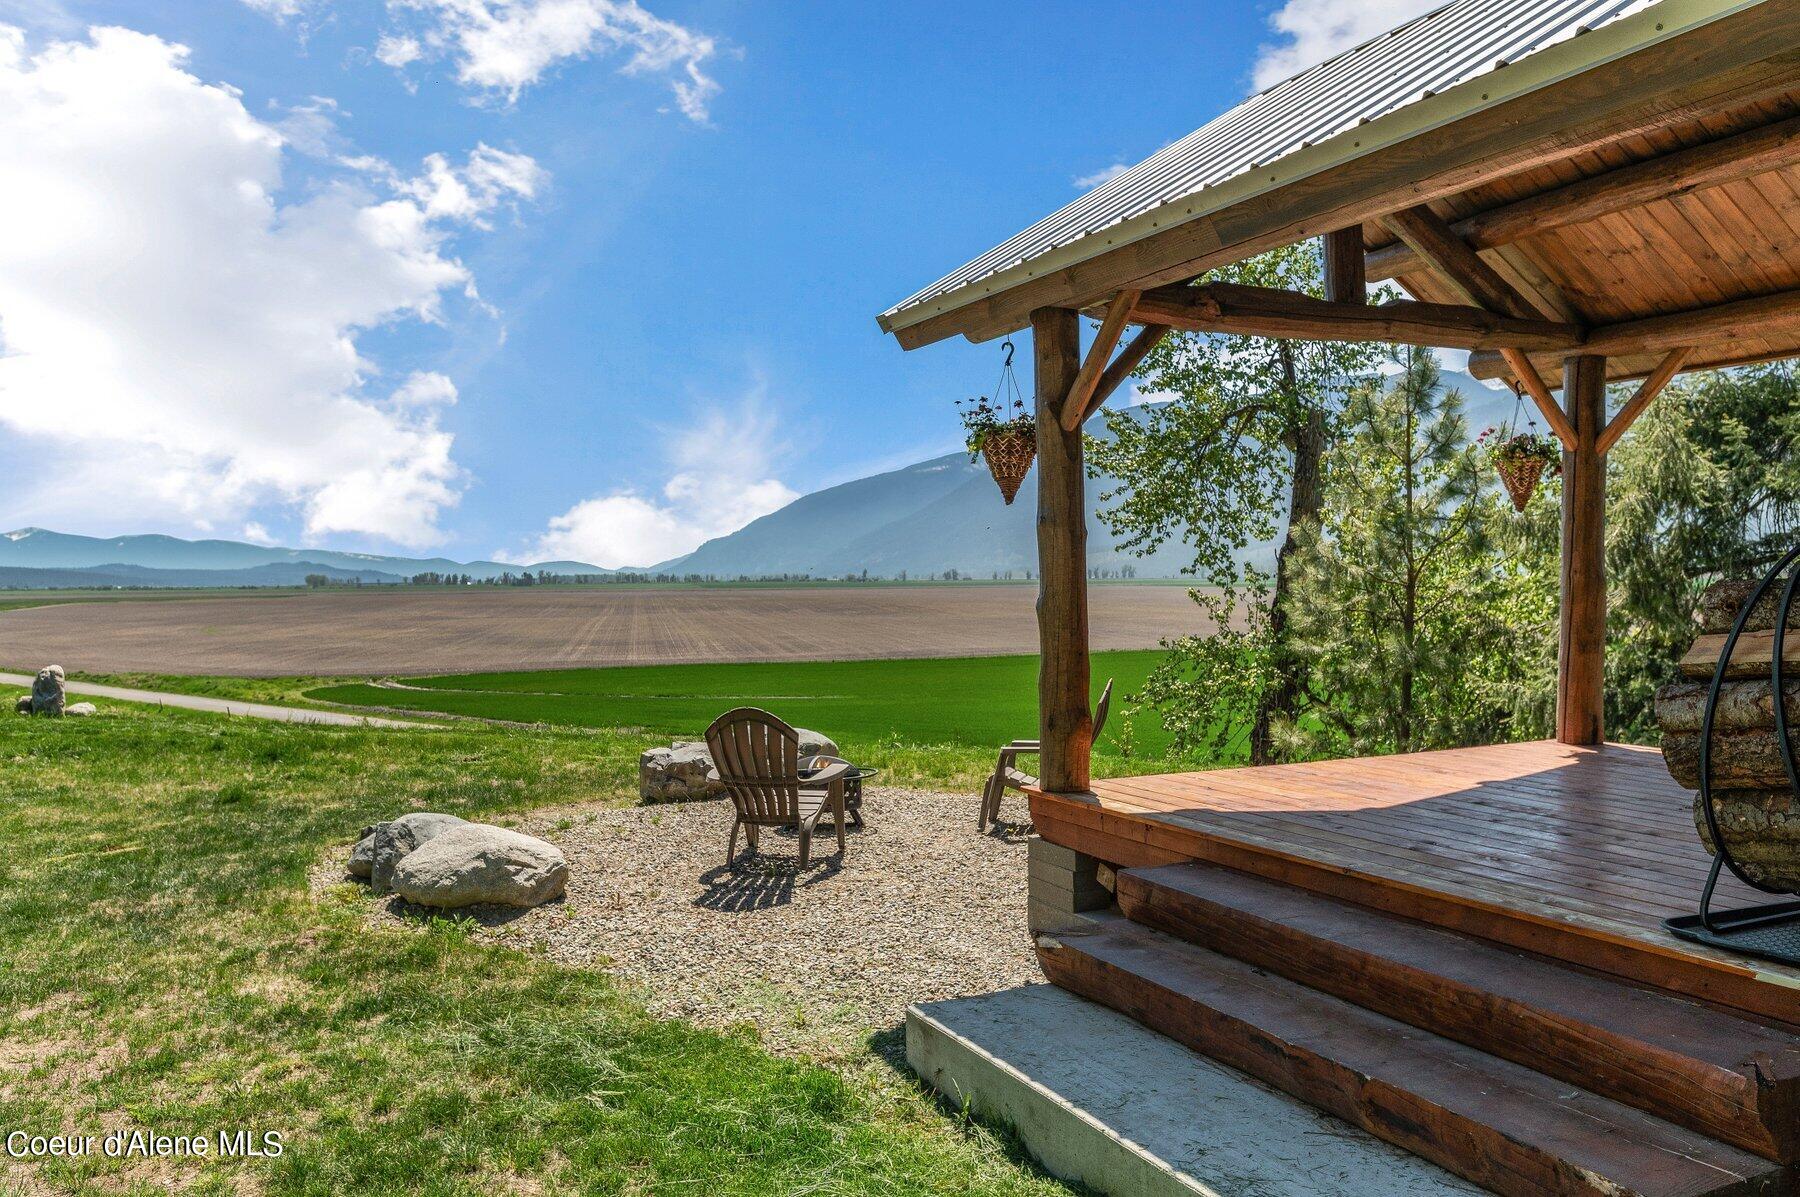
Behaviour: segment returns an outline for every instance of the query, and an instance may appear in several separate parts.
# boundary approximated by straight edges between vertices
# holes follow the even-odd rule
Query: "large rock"
[[[444,832],[453,828],[467,825],[465,820],[448,814],[425,812],[415,812],[365,829],[350,855],[348,870],[352,875],[369,879],[373,891],[380,895],[390,891],[394,868],[405,856]]]
[[[97,713],[97,707],[91,702],[83,701],[66,705],[65,716],[74,717],[83,717],[92,716]]]
[[[641,799],[652,802],[718,797],[724,793],[724,786],[713,776],[714,765],[705,742],[676,742],[668,748],[654,748],[641,753],[639,789]],[[838,745],[828,737],[807,729],[797,729],[800,755],[839,755]]]
[[[510,830],[482,824],[467,824],[444,831],[402,859],[393,871],[393,890],[407,901],[420,905],[441,908],[457,908],[477,904],[499,904],[530,908],[560,896],[565,890],[569,868],[561,851],[548,842]]]
[[[724,792],[723,784],[711,776],[712,761],[704,744],[679,743],[667,748],[653,748],[640,755],[639,790],[642,800],[656,802],[715,797]]]
[[[60,666],[52,665],[39,671],[35,679],[31,696],[32,714],[59,717],[64,714],[66,702],[64,670]]]

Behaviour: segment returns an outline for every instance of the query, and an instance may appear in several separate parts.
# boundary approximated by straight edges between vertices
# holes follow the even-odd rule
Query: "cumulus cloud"
[[[1109,181],[1129,170],[1129,165],[1124,163],[1115,163],[1096,171],[1072,179],[1073,186],[1082,190],[1087,190]]]
[[[1253,72],[1255,88],[1266,88],[1443,4],[1445,0],[1365,0],[1351,5],[1338,0],[1288,0],[1269,17],[1269,23],[1283,40],[1262,46]]]
[[[481,145],[460,166],[433,156],[417,176],[384,180],[367,172],[323,178],[303,199],[284,200],[281,169],[289,150],[279,126],[252,117],[233,88],[201,81],[185,69],[186,49],[151,36],[113,27],[27,55],[22,33],[0,30],[0,228],[0,424],[32,459],[56,460],[67,486],[9,488],[0,499],[0,520],[118,518],[209,526],[273,505],[298,514],[308,535],[360,532],[415,547],[439,540],[438,516],[457,501],[463,478],[439,415],[456,394],[448,377],[426,373],[384,385],[357,343],[363,331],[400,322],[440,321],[444,294],[473,293],[471,273],[449,252],[449,239],[512,199],[528,197],[543,181],[531,160]]]
[[[626,488],[584,500],[548,522],[548,529],[521,554],[500,554],[498,558],[526,564],[555,559],[576,560],[611,568],[652,565],[692,551],[707,540],[733,532],[754,519],[784,507],[800,495],[771,474],[778,455],[778,428],[757,394],[738,409],[715,409],[695,426],[673,437],[670,446],[671,475],[657,494]]]
[[[400,70],[423,60],[447,56],[454,62],[460,83],[484,93],[516,101],[522,91],[564,60],[611,54],[625,55],[624,74],[667,76],[679,109],[690,119],[702,123],[720,86],[704,70],[717,48],[713,39],[650,13],[633,0],[390,0],[389,8],[404,26],[384,33],[375,50],[377,59]]]

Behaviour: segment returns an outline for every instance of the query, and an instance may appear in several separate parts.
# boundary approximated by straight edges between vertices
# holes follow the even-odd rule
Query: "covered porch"
[[[979,342],[1029,328],[1034,342],[1038,493],[1041,776],[1029,799],[1042,847],[1032,863],[1033,930],[1050,979],[1498,1193],[1792,1193],[1800,1154],[1800,970],[1675,939],[1660,921],[1693,911],[1711,861],[1694,828],[1691,795],[1672,781],[1657,751],[1605,741],[1606,455],[1679,372],[1800,356],[1800,7],[1783,0],[1459,0],[1261,93],[883,313],[881,324],[908,350],[957,334]],[[1564,449],[1555,739],[1398,756],[1114,779],[1092,777],[1083,425],[1170,331],[1467,348],[1475,377],[1506,379],[1528,395]],[[1321,248],[1324,296],[1208,282],[1207,271],[1314,238]],[[1369,283],[1396,279],[1412,299],[1371,306]],[[1720,906],[1757,900],[1727,878]],[[1638,382],[1609,405],[1608,382]]]

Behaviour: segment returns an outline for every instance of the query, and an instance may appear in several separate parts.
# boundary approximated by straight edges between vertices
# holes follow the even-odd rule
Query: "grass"
[[[416,807],[500,820],[527,807],[592,800],[628,801],[642,736],[550,727],[527,729],[472,723],[412,733],[275,724],[108,704],[94,719],[0,721],[0,933],[8,947],[0,978],[0,1121],[6,1129],[95,1133],[134,1126],[166,1133],[281,1132],[280,1158],[10,1162],[16,1187],[74,1192],[373,1193],[1043,1194],[1064,1191],[1019,1164],[1003,1140],[943,1114],[908,1081],[869,1059],[831,1067],[767,1055],[748,1031],[722,1035],[651,1018],[606,976],[491,945],[450,920],[397,928],[371,926],[356,890],[308,894],[308,867],[348,846],[360,825]]]
[[[995,657],[800,663],[678,665],[459,675],[405,679],[406,690],[355,682],[307,688],[304,695],[320,701],[575,727],[634,727],[664,738],[696,738],[715,716],[736,704],[763,706],[793,723],[827,733],[852,755],[895,741],[987,749],[1033,732],[1037,722],[1037,657]],[[1156,651],[1094,653],[1092,669],[1096,694],[1106,678],[1115,679],[1114,706],[1098,750],[1123,766],[1126,755],[1161,759],[1168,739],[1153,715],[1133,711],[1123,698],[1139,689],[1162,654]]]

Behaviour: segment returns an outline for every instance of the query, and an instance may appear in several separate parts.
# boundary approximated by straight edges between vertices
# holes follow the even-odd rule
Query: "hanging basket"
[[[1546,467],[1544,458],[1521,454],[1495,457],[1494,465],[1516,510],[1520,513],[1524,511]]]
[[[1034,460],[1036,451],[1034,430],[1005,429],[992,432],[982,441],[982,453],[1007,505],[1012,504],[1022,483]]]

